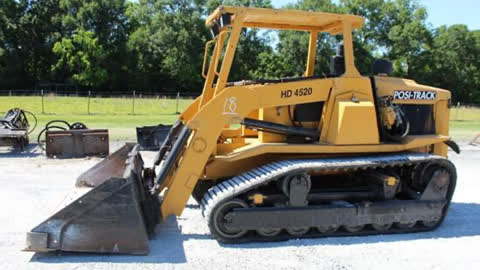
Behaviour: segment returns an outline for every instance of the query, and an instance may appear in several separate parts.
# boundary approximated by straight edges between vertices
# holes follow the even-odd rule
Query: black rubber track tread
[[[435,229],[441,225],[448,211],[449,206],[456,184],[456,170],[454,164],[444,157],[421,153],[400,153],[392,155],[381,155],[366,157],[306,159],[302,159],[286,160],[274,162],[264,165],[224,181],[209,189],[202,200],[200,205],[202,209],[202,213],[214,238],[221,242],[228,243],[237,243],[260,242],[283,241],[292,239],[325,237],[336,236],[358,236],[367,235],[408,233],[430,231]],[[307,234],[300,236],[292,236],[284,231],[279,235],[272,237],[263,237],[258,235],[252,230],[241,238],[231,239],[225,238],[216,233],[210,215],[214,211],[217,206],[246,192],[288,174],[298,171],[308,170],[321,171],[347,171],[373,169],[389,167],[399,167],[408,166],[428,162],[433,162],[448,169],[452,174],[449,189],[447,196],[447,203],[444,208],[442,217],[438,224],[432,227],[423,227],[418,224],[413,228],[401,229],[393,227],[385,231],[377,231],[368,226],[363,231],[352,233],[341,230],[331,233],[320,233],[311,229]],[[261,175],[257,173],[264,171]]]

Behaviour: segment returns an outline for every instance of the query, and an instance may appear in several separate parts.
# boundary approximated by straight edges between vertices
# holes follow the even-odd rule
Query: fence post
[[[179,111],[179,106],[180,92],[177,92],[176,103],[176,112],[174,113],[179,114],[180,114]]]
[[[45,114],[44,103],[44,91],[42,88],[41,92],[41,96],[42,110],[42,114]]]
[[[456,110],[455,115],[455,119],[453,120],[458,120],[458,115],[460,104],[460,102],[457,102]]]
[[[90,115],[90,101],[91,91],[88,91],[87,102],[87,114]]]
[[[135,113],[135,91],[133,91],[132,107],[132,115],[136,114]]]

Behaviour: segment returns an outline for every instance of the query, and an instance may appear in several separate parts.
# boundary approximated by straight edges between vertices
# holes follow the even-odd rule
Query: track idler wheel
[[[264,228],[260,229],[257,229],[256,231],[258,235],[265,237],[272,237],[278,235],[281,231],[281,229],[269,229]]]
[[[338,230],[339,226],[333,225],[329,225],[331,226],[319,226],[315,228],[319,231],[319,232],[323,234],[332,233]]]
[[[391,223],[387,223],[389,224],[372,224],[372,227],[374,230],[382,232],[382,231],[386,231],[391,228],[393,224]]]
[[[307,227],[300,227],[298,228],[289,228],[285,230],[291,235],[294,236],[301,236],[305,234],[309,231],[309,228]]]
[[[416,222],[409,222],[405,223],[399,222],[400,223],[396,223],[395,226],[396,227],[400,229],[408,229],[413,228],[416,224]]]
[[[347,225],[345,226],[344,227],[344,228],[347,232],[354,233],[358,232],[362,230],[363,230],[364,226],[365,225],[357,225],[349,226],[351,225]]]
[[[421,224],[426,227],[431,228],[432,228],[436,227],[439,223],[441,219],[440,218],[436,219],[427,221],[421,221]]]
[[[226,218],[227,214],[231,212],[233,209],[240,208],[248,208],[248,205],[243,200],[237,199],[233,199],[223,203],[216,207],[211,215],[211,219],[209,223],[211,229],[213,229],[212,233],[218,234],[221,238],[230,239],[234,239],[239,238],[246,234],[249,230],[235,229],[228,227],[230,221]]]

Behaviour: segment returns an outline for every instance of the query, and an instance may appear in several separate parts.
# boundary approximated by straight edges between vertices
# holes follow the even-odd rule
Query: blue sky
[[[480,6],[480,0],[420,0],[419,3],[426,7],[428,12],[428,22],[432,24],[435,27],[443,25],[464,24],[468,26],[470,30],[475,30],[480,29],[480,20],[479,16]],[[295,3],[297,0],[271,0],[273,5],[278,8],[290,3]]]

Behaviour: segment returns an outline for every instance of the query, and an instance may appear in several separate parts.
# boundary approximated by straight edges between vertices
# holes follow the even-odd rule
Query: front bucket
[[[40,252],[53,251],[93,252],[98,253],[149,254],[148,235],[152,233],[159,219],[159,204],[158,197],[152,195],[144,186],[142,176],[143,162],[138,152],[138,147],[135,147],[132,152],[128,161],[124,176],[111,178],[90,191],[27,233],[27,242],[25,251],[36,251]]]
[[[137,139],[137,143],[140,145],[143,150],[159,150],[161,145],[167,137],[173,125],[164,125],[160,124],[156,126],[145,126],[136,128]]]
[[[130,152],[134,148],[135,144],[131,143],[126,143],[126,144],[100,162],[98,163],[88,170],[80,175],[77,179],[76,184],[77,187],[94,187],[99,185],[107,180],[112,177],[120,177],[124,174],[126,161]]]

